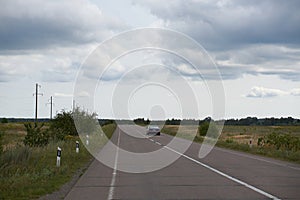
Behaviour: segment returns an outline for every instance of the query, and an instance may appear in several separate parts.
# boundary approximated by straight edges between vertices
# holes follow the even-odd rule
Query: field
[[[300,126],[224,126],[220,136],[217,143],[217,146],[232,149],[266,156],[289,161],[300,163],[300,153],[299,149],[291,151],[284,148],[275,148],[275,145],[263,144],[265,145],[258,145],[260,138],[265,138],[273,133],[275,135],[292,136],[288,138],[293,138],[297,140],[297,147],[299,147],[300,137]],[[202,142],[204,138],[198,134],[194,138],[193,136],[195,128],[194,126],[185,126],[181,128],[181,132],[178,132],[177,137],[181,137],[186,139],[193,140],[196,142]],[[173,125],[165,125],[162,130],[162,132],[175,136],[179,126]],[[286,143],[291,144],[291,141],[285,141]]]
[[[51,141],[46,147],[30,147],[24,146],[23,141],[26,135],[24,124],[20,123],[5,123],[0,125],[1,143],[2,151],[0,155],[0,199],[34,199],[57,190],[65,183],[69,181],[79,169],[84,168],[93,159],[89,152],[85,149],[78,136],[68,136],[65,141]],[[300,163],[300,150],[292,151],[276,147],[269,145],[258,145],[259,138],[263,138],[271,134],[289,135],[300,140],[300,126],[224,126],[218,141],[217,146],[253,153],[289,161]],[[182,126],[177,136],[197,142],[202,142],[204,138],[197,133],[196,137],[192,137],[199,128],[195,126]],[[165,125],[162,132],[172,135],[176,135],[179,126],[171,125]],[[116,127],[116,124],[110,124],[103,127],[105,134],[110,138]],[[62,159],[60,167],[56,167],[56,151],[58,146],[62,148]],[[75,151],[75,142],[77,139],[80,143],[80,151],[77,155]],[[49,124],[46,124],[44,128],[48,128]]]
[[[85,149],[78,136],[68,136],[66,140],[62,141],[50,141],[48,145],[44,147],[32,147],[24,146],[23,141],[26,135],[25,126],[21,123],[8,123],[6,124],[0,124],[1,140],[3,151],[0,155],[0,199],[34,199],[57,190],[65,183],[71,180],[71,179],[78,170],[86,166],[93,158],[87,150]],[[61,163],[61,167],[56,167],[56,153],[58,145],[62,150]],[[110,124],[103,127],[103,129],[108,136],[111,136],[115,128],[115,124]],[[80,143],[80,149],[79,153],[75,153],[75,142],[77,139]],[[44,127],[48,127],[47,123]]]

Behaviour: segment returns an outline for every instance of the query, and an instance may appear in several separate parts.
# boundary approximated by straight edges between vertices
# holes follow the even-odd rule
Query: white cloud
[[[274,97],[283,95],[287,94],[287,93],[281,90],[275,89],[266,88],[262,87],[254,86],[256,87],[251,88],[251,89],[250,93],[246,95],[246,97],[261,98],[270,97]]]
[[[81,91],[77,93],[74,95],[77,97],[89,97],[90,96],[89,92],[85,91]]]
[[[54,96],[57,97],[72,97],[73,95],[72,94],[60,93],[54,93]]]
[[[291,95],[296,96],[300,96],[300,88],[294,88],[296,89],[292,89],[290,93]]]

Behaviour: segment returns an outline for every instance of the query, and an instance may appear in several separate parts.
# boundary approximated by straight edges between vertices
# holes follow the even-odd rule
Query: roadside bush
[[[76,123],[76,126],[77,132],[86,134],[90,134],[95,131],[96,131],[96,125],[99,123],[97,119],[97,114],[95,113],[88,113],[87,111],[81,110],[81,109],[77,107],[72,113],[72,116]]]
[[[64,140],[65,136],[70,135],[78,135],[74,122],[72,116],[72,112],[70,112],[62,111],[62,113],[58,113],[55,117],[51,122],[50,127],[51,134],[50,134],[52,138],[60,140]]]
[[[35,122],[32,126],[32,123],[28,123],[24,124],[25,128],[26,128],[27,134],[24,139],[23,141],[26,146],[35,147],[40,146],[44,146],[48,144],[49,140],[49,134],[48,129],[43,128],[44,124],[39,125],[39,124]]]
[[[57,114],[55,118],[51,121],[50,128],[51,134],[51,138],[61,140],[65,140],[65,137],[69,135],[76,136],[78,135],[78,132],[86,134],[89,134],[96,130],[96,125],[98,122],[96,118],[97,115],[95,113],[91,113],[91,114],[78,108],[76,108],[73,112],[71,111],[68,112],[63,110],[61,113]],[[76,120],[76,127],[75,125],[74,120]]]
[[[217,138],[219,135],[219,130],[216,124],[214,124],[216,123],[212,121],[210,122],[204,122],[199,126],[198,131],[200,136],[209,136],[213,138]]]
[[[300,139],[297,137],[290,134],[279,134],[274,132],[272,133],[267,135],[262,139],[260,139],[259,143],[263,143],[275,148],[278,150],[295,151],[296,151],[300,150]]]
[[[257,146],[263,146],[264,144],[264,138],[263,137],[259,137],[257,142]]]

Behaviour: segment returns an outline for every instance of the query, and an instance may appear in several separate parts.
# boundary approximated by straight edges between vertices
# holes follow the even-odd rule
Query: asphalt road
[[[173,145],[169,142],[174,138],[168,135],[155,136],[149,138],[145,136],[146,129],[141,127],[128,126],[122,125],[117,128],[112,138],[112,142],[120,147],[118,149],[112,148],[112,144],[107,144],[99,154],[99,158],[110,163],[114,168],[108,167],[100,162],[95,160],[66,197],[73,200],[80,199],[300,199],[300,166],[295,164],[290,163],[234,151],[218,148],[214,148],[209,155],[202,159],[198,159],[198,154],[201,144],[193,143],[184,154],[180,154],[180,144],[184,143],[184,140],[178,139]],[[129,169],[133,172],[151,171],[151,169],[159,168],[160,164],[168,161],[175,156],[180,157],[174,162],[168,166],[158,170],[146,173],[135,173],[123,172]],[[139,161],[135,160],[129,156],[125,157],[124,150],[130,151],[143,156]],[[149,152],[158,152],[162,155],[158,159],[145,156]]]

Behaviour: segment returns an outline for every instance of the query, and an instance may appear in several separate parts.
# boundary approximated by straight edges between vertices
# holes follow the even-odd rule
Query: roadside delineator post
[[[252,148],[252,139],[250,139],[249,144],[250,148]]]
[[[60,167],[61,153],[61,149],[59,146],[57,149],[57,159],[56,166],[59,167]]]
[[[86,145],[89,145],[89,135],[86,135]]]
[[[76,141],[76,153],[79,153],[79,141]]]

